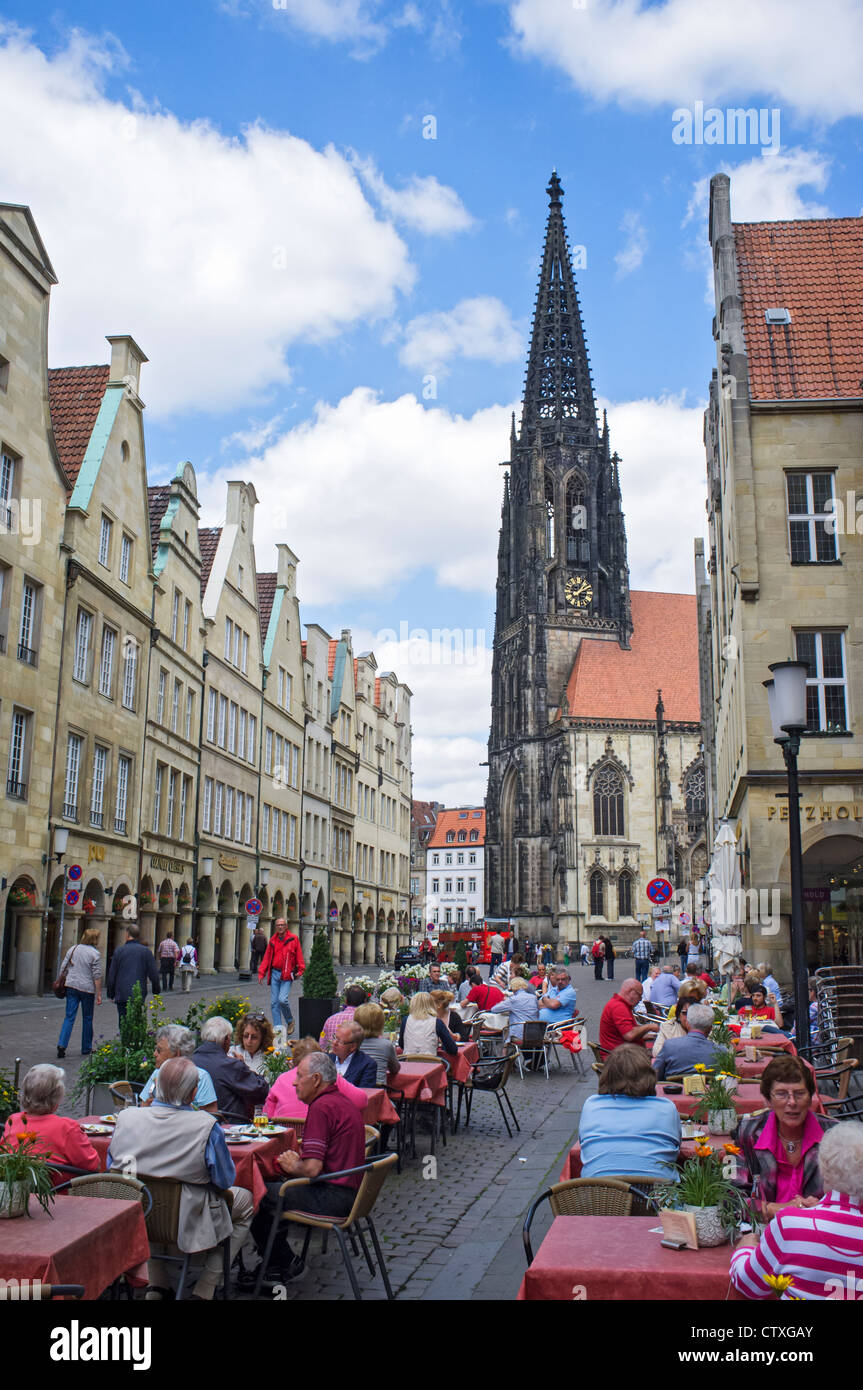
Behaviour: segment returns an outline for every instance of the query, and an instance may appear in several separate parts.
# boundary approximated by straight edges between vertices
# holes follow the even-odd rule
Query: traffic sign
[[[75,889],[72,889],[67,892],[65,899],[66,906],[73,907],[77,905],[80,895],[79,891]]]
[[[83,875],[83,871],[81,866],[77,864],[74,864],[68,867],[68,879],[75,882],[81,879]]]
[[[263,911],[263,903],[258,898],[251,898],[246,902],[245,909],[247,916],[257,916]]]
[[[649,899],[654,903],[661,904],[668,902],[671,897],[673,892],[673,887],[667,879],[659,877],[652,880],[648,883],[646,891]]]
[[[330,911],[329,916],[331,921],[337,920],[339,916],[338,909],[333,907]]]
[[[690,915],[685,912],[680,912],[678,920],[680,925],[688,926],[691,921]]]

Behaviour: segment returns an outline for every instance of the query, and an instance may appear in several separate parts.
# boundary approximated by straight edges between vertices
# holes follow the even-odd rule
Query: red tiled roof
[[[257,582],[258,610],[262,644],[266,640],[276,588],[277,573],[257,573]]]
[[[334,671],[338,641],[335,639],[330,639],[328,647],[328,667],[327,671],[328,679],[332,679]]]
[[[208,583],[213,562],[222,532],[221,526],[214,528],[199,528],[198,535],[202,563],[201,578],[201,594],[205,592]]]
[[[446,832],[454,832],[456,837],[452,843],[458,848],[458,831],[466,832],[466,839],[460,844],[470,846],[470,832],[474,830],[479,831],[478,840],[472,841],[473,845],[484,845],[486,829],[486,814],[484,808],[462,808],[453,810],[442,810],[438,812],[434,831],[428,841],[428,848],[447,847]]]
[[[583,638],[572,668],[566,689],[570,715],[600,720],[613,719],[655,722],[657,690],[661,688],[666,722],[700,723],[699,679],[696,596],[633,590],[631,597],[633,629],[630,650],[624,650],[615,642]]]
[[[436,818],[435,803],[430,801],[412,800],[411,813],[412,827],[417,830],[430,828],[434,826]]]
[[[307,653],[307,643],[304,639],[301,643],[302,653],[303,659],[306,659]]]
[[[158,550],[160,528],[171,494],[171,484],[147,488],[148,496],[149,519],[152,555],[154,559]]]
[[[750,379],[750,393],[752,400],[795,400],[860,398],[863,373],[863,217],[734,224]],[[788,308],[791,324],[768,324],[765,319],[766,308]]]
[[[49,369],[48,374],[50,411],[55,441],[61,464],[68,478],[70,489],[74,487],[101,404],[109,378],[110,367],[108,364]]]

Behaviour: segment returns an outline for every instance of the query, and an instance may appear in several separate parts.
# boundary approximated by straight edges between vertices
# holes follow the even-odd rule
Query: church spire
[[[593,443],[596,439],[596,416],[592,381],[579,304],[562,211],[563,188],[554,170],[547,189],[550,205],[527,369],[520,439],[521,444],[551,443],[560,438],[567,443]]]

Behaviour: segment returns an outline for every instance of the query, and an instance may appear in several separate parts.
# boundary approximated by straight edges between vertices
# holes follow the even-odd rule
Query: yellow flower
[[[781,1294],[787,1291],[788,1288],[794,1284],[793,1276],[787,1275],[765,1275],[764,1280],[777,1294]]]
[[[733,1143],[727,1142],[723,1144],[723,1148],[726,1153],[730,1155],[741,1155],[741,1148]]]
[[[706,1072],[707,1069],[705,1064],[695,1064],[694,1069],[697,1072],[702,1073]]]
[[[700,1157],[713,1157],[713,1148],[709,1145],[704,1145],[696,1143],[695,1148],[696,1155]]]

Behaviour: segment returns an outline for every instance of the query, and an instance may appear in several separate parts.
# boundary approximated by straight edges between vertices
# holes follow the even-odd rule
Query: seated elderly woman
[[[192,1032],[181,1025],[171,1024],[162,1027],[157,1031],[154,1048],[155,1068],[145,1084],[139,1098],[140,1104],[149,1105],[153,1103],[158,1072],[165,1061],[178,1056],[191,1057],[195,1050],[195,1041]],[[195,1107],[215,1114],[218,1109],[216,1091],[210,1073],[199,1067],[198,1072],[199,1082],[193,1103]]]
[[[688,983],[681,986],[672,1015],[662,1021],[653,1047],[652,1055],[654,1059],[659,1056],[668,1041],[685,1037],[688,1032],[685,1021],[689,1006],[694,1003],[699,1003],[706,993],[706,989],[700,991],[696,986]]]
[[[60,1163],[95,1173],[100,1169],[99,1156],[82,1131],[78,1121],[55,1114],[65,1095],[64,1070],[49,1064],[40,1064],[31,1068],[24,1077],[20,1092],[21,1110],[10,1115],[6,1123],[3,1138],[8,1140],[23,1133],[39,1138],[42,1154]],[[66,1180],[67,1175],[58,1170],[55,1182],[59,1183]]]
[[[493,1013],[505,1013],[509,1015],[509,1028],[510,1036],[518,1040],[522,1039],[524,1023],[530,1021],[537,1021],[539,1017],[539,1004],[536,994],[531,992],[526,981],[515,976],[511,981],[510,987],[512,991],[511,996],[494,1005],[488,1012]]]
[[[399,1045],[405,1053],[435,1056],[439,1047],[450,1056],[457,1055],[457,1042],[439,1016],[432,995],[423,991],[413,995],[408,1015],[402,1019],[399,1034]]]
[[[753,1198],[768,1220],[788,1206],[802,1207],[814,1206],[824,1192],[824,1184],[819,1165],[819,1150],[824,1135],[836,1122],[812,1112],[811,1103],[815,1088],[814,1075],[799,1058],[782,1054],[769,1062],[760,1078],[760,1089],[770,1109],[740,1119],[737,1143],[742,1150],[738,1180],[751,1188]]]
[[[399,989],[393,986],[387,989],[381,996],[381,1004],[387,1009],[392,1011],[400,1008],[405,999]]]
[[[583,1177],[598,1177],[626,1173],[674,1180],[681,1139],[681,1117],[671,1100],[655,1095],[656,1076],[644,1047],[623,1043],[611,1052],[598,1081],[598,1094],[588,1097],[583,1105],[579,1127]]]
[[[261,1075],[265,1073],[264,1061],[267,1051],[271,1049],[273,1044],[273,1028],[270,1022],[262,1012],[251,1012],[239,1017],[234,1033],[235,1043],[228,1055],[244,1062],[251,1070]]]
[[[767,1281],[781,1275],[790,1280],[783,1299],[822,1300],[858,1299],[863,1276],[863,1126],[850,1120],[833,1126],[819,1145],[819,1163],[825,1191],[823,1198],[809,1208],[782,1208],[758,1240],[756,1236],[745,1236],[732,1255],[730,1275],[734,1288],[752,1300],[775,1297],[775,1286]]]
[[[452,1008],[455,996],[452,992],[445,990],[432,990],[431,994],[438,1017],[457,1041],[466,1041],[470,1038],[471,1025],[463,1020],[459,1013]]]
[[[293,1045],[291,1053],[293,1065],[291,1069],[281,1074],[276,1080],[269,1092],[264,1103],[264,1113],[270,1117],[282,1116],[300,1119],[305,1119],[308,1108],[298,1097],[295,1089],[297,1074],[300,1063],[306,1056],[323,1051],[316,1039],[305,1036]],[[365,1090],[350,1083],[338,1074],[336,1084],[340,1093],[351,1100],[362,1112],[367,1105],[369,1098]]]
[[[386,1086],[388,1076],[398,1074],[400,1067],[393,1043],[382,1036],[384,1027],[385,1017],[384,1010],[374,1003],[367,1003],[357,1008],[353,1017],[353,1022],[362,1028],[364,1037],[360,1045],[361,1051],[375,1061],[377,1067],[376,1086]]]

